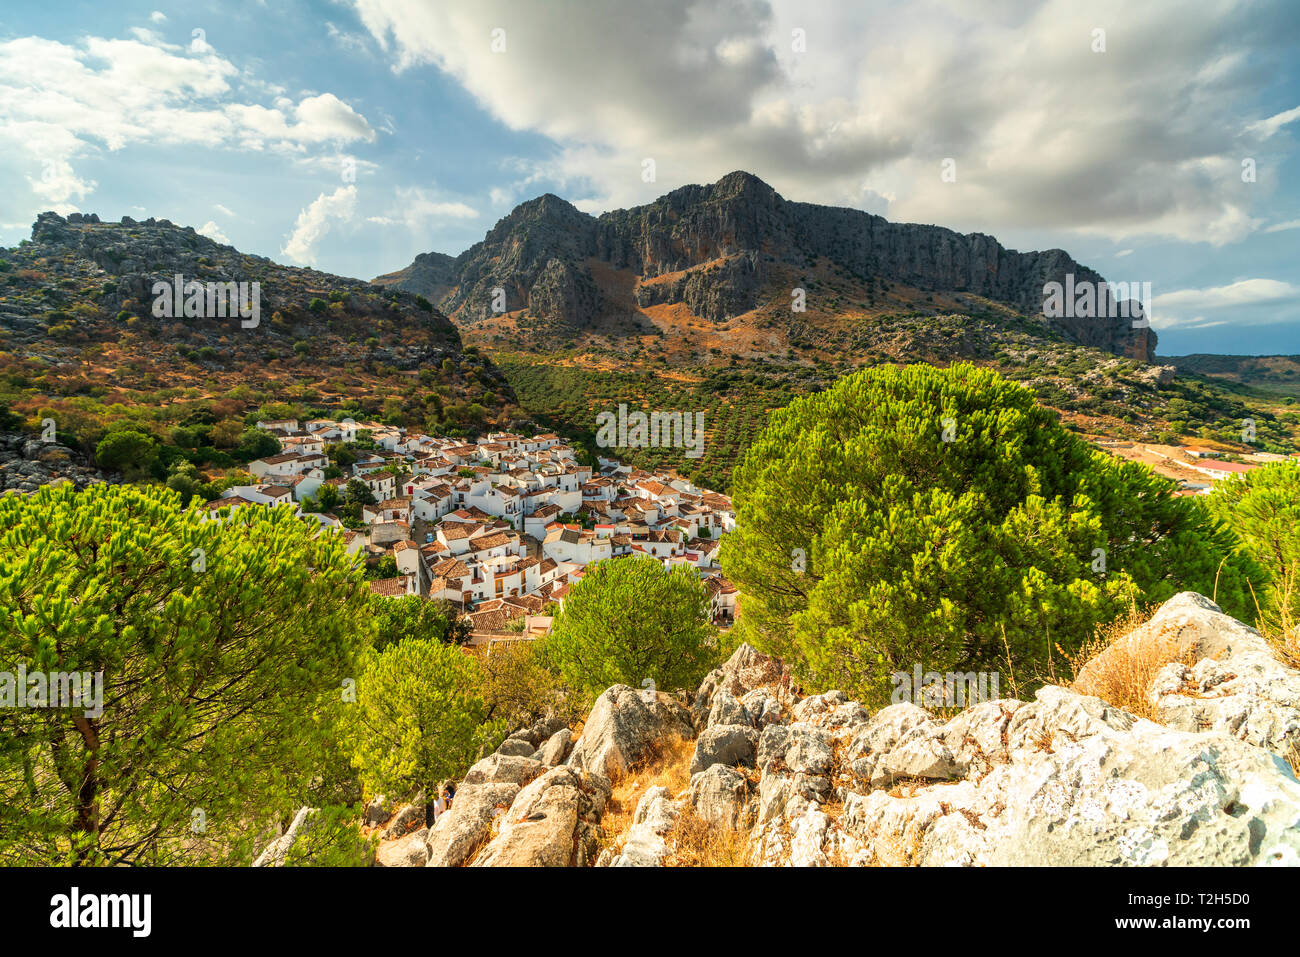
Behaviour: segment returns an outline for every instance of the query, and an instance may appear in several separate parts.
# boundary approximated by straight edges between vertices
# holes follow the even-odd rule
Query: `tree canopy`
[[[892,672],[994,669],[1005,662],[1024,672],[1048,673],[1057,644],[1070,649],[1131,603],[1157,603],[1186,588],[1211,593],[1234,615],[1248,614],[1248,563],[1233,554],[1234,541],[1199,502],[1175,496],[1175,485],[1143,466],[1109,457],[1072,435],[1029,389],[965,363],[942,370],[920,363],[903,368],[879,367],[847,376],[823,393],[804,397],[777,411],[736,470],[732,489],[738,528],[720,546],[724,571],[742,590],[740,626],[748,639],[789,659],[805,682],[821,688],[836,687],[869,702],[888,702]]]
[[[409,794],[422,790],[429,805],[435,800],[440,781],[463,774],[482,749],[505,734],[503,723],[490,720],[480,692],[480,677],[477,661],[458,646],[424,638],[406,638],[370,654],[358,685],[357,709],[347,713],[354,760],[368,793]]]
[[[569,686],[593,699],[611,685],[621,683],[641,688],[648,679],[660,690],[694,688],[714,665],[717,653],[715,628],[708,621],[709,594],[694,571],[681,565],[667,571],[659,561],[644,555],[604,560],[588,567],[582,579],[572,587],[545,645],[547,659]]]
[[[445,601],[430,600],[416,595],[409,595],[394,598],[377,596],[371,598],[371,620],[373,627],[375,650],[382,650],[394,642],[414,638],[460,645],[468,641],[471,627],[468,619],[458,614],[454,606]]]
[[[304,803],[348,803],[329,790],[348,757],[332,745],[331,720],[367,640],[360,619],[367,599],[339,536],[321,533],[285,508],[244,508],[212,521],[199,508],[181,509],[178,493],[166,488],[100,484],[78,493],[69,485],[44,487],[31,496],[0,496],[0,661],[31,674],[102,673],[102,709],[79,707],[0,708],[0,860],[5,863],[156,864],[198,860],[247,862],[264,827]]]

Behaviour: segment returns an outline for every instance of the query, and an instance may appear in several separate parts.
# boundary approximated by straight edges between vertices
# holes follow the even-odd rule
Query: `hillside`
[[[1261,392],[1293,397],[1300,396],[1300,356],[1273,355],[1263,356],[1247,356],[1204,354],[1191,354],[1161,359],[1183,372],[1200,375]]]
[[[1072,683],[1049,683],[1027,699],[977,691],[975,674],[934,674],[896,703],[873,711],[838,690],[803,696],[782,661],[743,645],[693,691],[678,696],[616,684],[602,694],[576,729],[552,714],[519,728],[463,775],[450,808],[429,822],[419,804],[377,796],[364,810],[365,832],[378,842],[374,864],[387,867],[600,866],[1026,866],[1295,865],[1299,854],[1296,720],[1300,715],[1300,672],[1278,660],[1264,638],[1199,594],[1184,591],[1085,665]],[[283,834],[268,844],[253,866],[283,866],[314,841],[304,823],[319,811],[303,807]],[[1136,659],[1154,661],[1149,672],[1122,685],[1114,675],[1133,673]]]
[[[168,425],[219,402],[222,416],[248,411],[265,402],[294,401],[322,409],[347,408],[416,425],[466,429],[513,422],[518,417],[513,392],[496,366],[464,347],[454,324],[418,295],[250,255],[165,220],[102,222],[93,214],[62,216],[50,212],[39,215],[29,240],[0,252],[0,403],[31,419],[53,417],[60,431],[90,442],[106,425],[126,415],[145,415],[157,425]],[[176,275],[202,283],[243,283],[247,318],[206,307],[186,317],[183,302],[156,318],[154,282],[172,283]],[[255,314],[251,283],[261,286]]]

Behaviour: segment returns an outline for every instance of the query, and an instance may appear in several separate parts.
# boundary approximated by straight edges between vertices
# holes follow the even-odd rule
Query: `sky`
[[[592,214],[645,203],[684,184],[712,182],[738,168],[759,175],[788,199],[860,208],[892,219],[989,234],[1015,250],[1062,248],[1110,280],[1150,284],[1160,353],[1298,354],[1300,345],[1300,4],[1289,2],[1122,0],[919,0],[907,3],[812,0],[545,0],[285,0],[281,2],[50,2],[0,9],[0,246],[26,239],[40,210],[164,218],[281,262],[367,279],[405,266],[421,251],[460,253],[521,201],[552,191]]]

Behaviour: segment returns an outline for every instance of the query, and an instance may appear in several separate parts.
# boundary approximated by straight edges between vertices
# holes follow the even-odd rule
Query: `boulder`
[[[363,818],[363,822],[366,826],[375,827],[380,826],[391,817],[393,810],[392,805],[384,795],[377,795],[367,806]]]
[[[732,767],[738,765],[753,766],[760,733],[750,725],[730,725],[717,725],[706,728],[699,736],[689,772],[693,775],[716,764]]]
[[[649,788],[639,801],[634,813],[633,822],[626,834],[620,851],[605,858],[602,863],[606,866],[661,866],[669,850],[665,837],[675,824],[681,812],[680,805],[672,800],[666,787],[657,786]]]
[[[525,739],[521,738],[507,738],[496,751],[498,755],[531,758],[536,750],[535,746]]]
[[[746,829],[752,825],[753,810],[750,801],[750,785],[748,779],[734,768],[721,764],[716,764],[692,776],[690,784],[690,798],[697,817],[706,823],[738,829]]]
[[[832,691],[806,698],[796,704],[792,710],[793,721],[805,722],[830,731],[842,732],[842,737],[868,722],[869,716],[865,708],[857,702],[849,700],[842,691]]]
[[[781,661],[758,651],[747,643],[743,643],[735,651],[726,663],[706,676],[696,693],[692,707],[692,719],[697,727],[704,727],[707,723],[714,695],[721,689],[737,699],[743,698],[747,693],[756,689],[771,686],[783,687],[788,684],[788,677]]]
[[[470,768],[463,780],[463,784],[508,783],[522,786],[537,777],[543,770],[542,763],[531,758],[512,755],[503,755],[498,752],[485,757]]]
[[[505,783],[464,784],[457,791],[451,808],[439,818],[428,836],[428,851],[427,866],[457,867],[467,863],[490,837],[492,825],[498,805],[508,809],[520,791],[519,784]]]
[[[834,795],[831,774],[834,764],[834,753],[829,735],[821,729],[807,723],[796,723],[791,725],[772,724],[764,729],[759,739],[756,760],[762,774],[759,786],[758,805],[758,821],[766,822],[781,816],[788,816],[793,801],[820,803],[827,801]]]
[[[739,701],[745,709],[749,723],[761,730],[769,724],[786,722],[789,718],[786,708],[772,689],[760,688],[745,694]]]
[[[542,746],[538,753],[537,759],[545,766],[558,766],[564,763],[572,744],[572,733],[569,728],[565,727],[553,733]]]
[[[376,852],[375,865],[383,867],[416,867],[425,866],[429,853],[426,841],[429,833],[427,828],[422,828],[396,840],[381,842]]]
[[[680,703],[665,693],[646,690],[640,691],[624,685],[616,685],[606,690],[597,700],[588,717],[581,737],[569,757],[567,765],[612,778],[626,771],[658,745],[695,736],[689,713]]]
[[[502,819],[498,832],[475,859],[472,866],[586,866],[594,862],[598,845],[598,824],[611,791],[607,778],[570,766],[562,766],[549,770],[521,790]]]
[[[412,804],[404,806],[391,821],[384,834],[385,840],[392,840],[403,836],[415,829],[422,827],[425,823],[425,810],[422,801],[418,804]]]
[[[945,865],[1191,865],[1300,864],[1300,784],[1279,757],[1223,732],[1185,732],[1136,718],[1097,699],[1055,687],[1042,688],[1035,701],[1015,708],[1008,722],[1003,755],[983,777],[950,785],[914,787],[900,795],[879,790],[846,796],[841,824],[861,845],[854,863]]]
[[[750,723],[749,716],[744,706],[732,695],[728,692],[721,690],[715,693],[706,723],[710,727],[720,725],[744,725]]]
[[[1163,654],[1173,659],[1158,672],[1148,692],[1156,720],[1170,727],[1190,731],[1221,730],[1285,757],[1300,748],[1300,673],[1280,662],[1261,633],[1223,613],[1211,600],[1192,592],[1183,592],[1167,601],[1148,622],[1128,634],[1087,664],[1079,673],[1075,687],[1089,689],[1097,673],[1105,669],[1114,656]]]

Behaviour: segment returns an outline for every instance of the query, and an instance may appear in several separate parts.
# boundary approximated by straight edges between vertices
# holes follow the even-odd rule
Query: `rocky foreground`
[[[943,722],[910,703],[870,712],[838,691],[798,699],[780,662],[744,645],[684,703],[666,694],[615,686],[599,696],[577,740],[559,721],[543,721],[515,733],[466,773],[451,810],[425,829],[415,806],[394,809],[378,798],[367,810],[367,824],[387,825],[376,859],[382,866],[655,866],[672,862],[689,826],[734,830],[753,865],[1300,865],[1300,786],[1293,768],[1300,759],[1300,673],[1279,663],[1263,637],[1196,593],[1182,593],[1166,603],[1150,621],[1107,650],[1079,676],[1083,687],[1118,656],[1157,645],[1170,661],[1150,685],[1150,721],[1065,687],[1045,686],[1031,702],[1006,699],[980,703]],[[688,787],[675,794],[663,786],[645,789],[625,830],[616,836],[601,829],[613,788],[639,774],[645,763],[681,739],[694,740]],[[257,863],[277,864],[310,814],[306,808]]]

